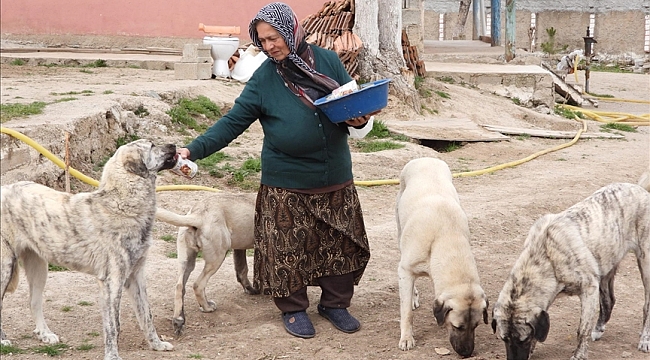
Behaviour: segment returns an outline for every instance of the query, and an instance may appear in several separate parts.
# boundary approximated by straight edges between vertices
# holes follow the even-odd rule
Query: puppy
[[[454,350],[463,357],[471,356],[474,349],[474,332],[481,319],[487,324],[488,320],[488,301],[480,283],[477,268],[470,248],[468,223],[466,215],[461,207],[457,193],[452,183],[452,175],[446,163],[434,158],[418,158],[407,163],[400,174],[400,189],[397,199],[396,213],[399,243],[401,257],[398,269],[400,301],[400,321],[401,335],[398,347],[405,351],[415,346],[412,327],[413,321],[413,310],[419,306],[418,292],[415,286],[415,278],[428,275],[433,281],[436,295],[433,311],[438,325],[445,325],[449,332],[450,342]]]
[[[180,227],[177,238],[177,250],[179,265],[178,279],[175,294],[173,325],[176,333],[181,335],[185,321],[184,304],[185,287],[191,273],[194,269],[198,252],[202,250],[205,263],[203,270],[193,285],[194,293],[201,310],[205,312],[212,312],[216,310],[215,302],[206,298],[205,289],[209,280],[220,267],[228,251],[233,248],[233,256],[237,279],[247,294],[259,294],[259,291],[252,286],[247,276],[248,270],[246,255],[246,249],[254,248],[254,219],[256,194],[252,193],[234,194],[219,192],[207,196],[193,207],[187,215],[180,215],[158,207],[156,215],[157,219]]]
[[[643,310],[643,326],[638,349],[644,352],[650,352],[650,194],[638,184],[617,183],[603,187],[586,199],[558,214],[545,215],[534,223],[525,241],[523,250],[508,278],[493,309],[492,329],[506,344],[507,360],[523,360],[528,359],[537,341],[544,342],[550,329],[548,309],[558,295],[578,295],[581,301],[581,315],[578,333],[578,343],[571,360],[587,359],[589,333],[595,341],[602,336],[615,303],[613,283],[618,264],[629,251],[636,255],[644,286],[645,302]],[[595,318],[600,309],[600,314],[596,323]]]
[[[158,351],[172,350],[172,345],[160,340],[154,327],[145,287],[144,267],[147,251],[151,244],[151,232],[156,210],[155,184],[157,171],[174,167],[175,145],[154,146],[149,140],[138,140],[120,147],[105,165],[98,190],[88,193],[71,194],[57,191],[34,182],[20,182],[2,187],[0,191],[1,223],[0,310],[5,293],[15,290],[18,282],[18,264],[22,262],[30,289],[31,309],[36,325],[34,332],[41,341],[50,344],[58,343],[60,338],[49,329],[43,316],[42,296],[50,263],[94,275],[99,283],[99,294],[103,325],[106,360],[120,359],[118,352],[119,318],[121,294],[123,287],[131,297],[138,322],[151,348]],[[11,344],[2,331],[1,340],[3,345]]]

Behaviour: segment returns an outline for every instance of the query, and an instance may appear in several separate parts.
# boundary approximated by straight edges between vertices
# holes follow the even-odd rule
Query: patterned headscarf
[[[275,2],[264,6],[250,23],[249,28],[249,33],[253,43],[271,59],[277,66],[278,71],[283,78],[295,87],[292,91],[299,95],[304,96],[312,102],[316,100],[314,91],[318,93],[318,97],[328,94],[334,89],[340,86],[335,80],[315,70],[313,52],[311,48],[305,43],[305,32],[292,9],[284,3]],[[289,49],[289,53],[286,59],[278,61],[273,58],[264,50],[257,33],[256,24],[261,21],[270,24],[283,38]]]

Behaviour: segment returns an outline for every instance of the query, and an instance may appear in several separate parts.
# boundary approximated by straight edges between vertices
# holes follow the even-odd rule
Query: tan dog
[[[254,248],[254,219],[256,194],[252,193],[232,194],[220,192],[208,195],[191,209],[187,215],[181,215],[159,208],[156,214],[157,219],[180,227],[178,231],[177,242],[177,250],[179,265],[178,279],[175,294],[173,325],[176,333],[181,334],[185,322],[184,303],[185,287],[190,274],[194,270],[198,252],[202,251],[205,264],[202,272],[193,285],[193,290],[202,312],[212,312],[216,310],[216,303],[206,298],[205,289],[209,280],[219,269],[228,251],[233,248],[233,257],[237,279],[247,294],[259,294],[259,291],[252,286],[247,276],[248,270],[246,255],[246,249]]]
[[[29,285],[31,309],[36,325],[34,332],[41,341],[50,344],[57,344],[60,338],[48,328],[43,315],[42,298],[48,270],[48,262],[95,276],[99,283],[99,294],[102,314],[106,360],[119,360],[118,346],[120,303],[123,287],[131,297],[138,322],[151,348],[158,351],[172,350],[172,344],[160,340],[155,330],[146,292],[144,272],[145,257],[152,242],[151,233],[156,207],[155,184],[157,171],[171,169],[175,163],[176,147],[170,144],[158,147],[146,140],[138,140],[120,147],[105,165],[98,189],[91,193],[68,194],[31,182],[20,182],[2,187],[0,191],[1,215],[1,249],[0,310],[5,293],[13,291],[17,285],[19,259],[24,268]],[[11,344],[1,332],[2,345]]]
[[[550,330],[550,320],[547,310],[559,294],[580,296],[581,308],[580,324],[578,330],[578,343],[571,360],[586,360],[588,355],[589,335],[594,340],[601,339],[615,303],[614,290],[614,280],[619,263],[630,252],[635,253],[644,286],[643,324],[638,350],[650,353],[650,194],[638,185],[626,183],[615,183],[601,188],[589,197],[558,214],[547,214],[536,221],[531,228],[524,244],[524,249],[514,265],[493,309],[492,329],[504,341],[508,360],[528,360],[537,342],[544,342]]]
[[[488,301],[480,284],[477,268],[470,248],[468,222],[452,182],[452,175],[446,163],[434,158],[420,158],[410,161],[403,169],[400,176],[400,189],[397,199],[396,216],[401,257],[398,269],[399,281],[401,326],[400,349],[407,350],[416,346],[413,334],[413,310],[419,306],[418,293],[415,284],[416,277],[427,276],[433,280],[436,295],[433,312],[439,326],[445,325],[449,332],[450,343],[459,356],[470,357],[474,349],[474,331],[482,319],[487,324]]]
[[[648,169],[642,174],[638,182],[638,186],[639,185],[645,189],[645,190],[650,192],[650,169]]]

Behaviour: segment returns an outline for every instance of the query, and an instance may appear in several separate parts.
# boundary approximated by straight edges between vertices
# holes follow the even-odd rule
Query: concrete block
[[[181,59],[181,62],[186,63],[212,63],[212,59],[210,56],[204,57],[187,57],[183,56]]]
[[[209,63],[184,63],[180,62],[174,64],[175,79],[180,80],[197,80],[211,79],[212,75],[212,65]]]
[[[183,58],[191,59],[206,58],[211,57],[211,45],[207,44],[196,44],[193,43],[189,44],[185,44],[183,50]],[[200,60],[196,62],[201,62]]]

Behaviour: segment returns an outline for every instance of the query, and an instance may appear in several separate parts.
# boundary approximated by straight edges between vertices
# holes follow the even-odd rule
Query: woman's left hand
[[[356,127],[362,126],[368,122],[371,116],[378,114],[381,111],[377,111],[370,114],[348,120],[345,121],[345,123],[351,126]]]

